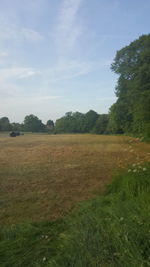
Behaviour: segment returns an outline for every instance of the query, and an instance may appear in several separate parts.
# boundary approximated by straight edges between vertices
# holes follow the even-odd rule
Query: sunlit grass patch
[[[140,142],[136,139],[123,136],[114,136],[84,135],[32,135],[28,134],[14,139],[7,136],[0,138],[0,198],[1,208],[0,219],[1,223],[5,223],[9,224],[30,221],[37,221],[54,219],[62,217],[70,211],[77,202],[88,199],[92,197],[103,190],[104,186],[110,182],[113,174],[118,168],[125,169],[131,164],[137,163],[145,160],[149,160],[150,146]],[[133,152],[129,152],[132,148]]]

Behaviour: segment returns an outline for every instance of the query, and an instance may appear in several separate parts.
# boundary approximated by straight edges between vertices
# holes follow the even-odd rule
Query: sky
[[[111,71],[110,67],[117,50],[119,50],[143,34],[148,34],[150,30],[150,0],[44,0],[0,0],[0,117],[7,116],[11,122],[23,122],[25,115],[34,114],[44,122],[50,119],[55,120],[61,117],[68,111],[77,111],[85,113],[91,109],[101,114],[108,112],[111,105],[116,101],[115,92],[118,76]]]

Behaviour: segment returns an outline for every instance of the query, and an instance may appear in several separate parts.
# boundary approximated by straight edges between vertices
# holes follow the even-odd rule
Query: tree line
[[[24,120],[23,123],[10,123],[9,118],[5,117],[0,118],[0,131],[13,131],[34,132],[39,132],[60,133],[92,133],[103,134],[107,133],[108,116],[107,114],[103,114],[101,115],[96,112],[92,110],[91,110],[84,114],[79,112],[67,112],[63,117],[59,119],[54,123],[51,119],[46,122],[46,124],[45,124],[36,116],[32,114],[31,115],[27,115]]]
[[[112,71],[119,75],[115,91],[118,100],[110,107],[108,114],[99,114],[95,111],[91,110],[84,114],[79,112],[68,112],[54,123],[51,119],[45,124],[37,117],[33,114],[26,116],[22,124],[16,123],[10,123],[8,118],[4,117],[0,119],[0,131],[19,131],[38,132],[65,133],[85,133],[108,134],[120,134],[124,133],[140,135],[147,137],[150,137],[150,34],[146,35],[143,35],[127,46],[118,51],[117,52],[114,60],[111,66]]]
[[[40,132],[49,131],[53,129],[54,127],[54,123],[52,120],[48,120],[46,124],[45,124],[36,116],[32,114],[31,115],[27,115],[24,120],[23,123],[14,123],[16,122],[10,123],[10,122],[8,117],[4,117],[0,118],[0,131],[14,131],[35,132]]]

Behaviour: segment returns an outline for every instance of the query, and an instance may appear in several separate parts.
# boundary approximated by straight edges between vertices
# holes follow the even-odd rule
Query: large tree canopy
[[[55,127],[56,132],[73,133],[88,133],[92,131],[98,118],[98,114],[95,111],[91,110],[84,114],[79,112],[67,112],[64,117],[60,118],[61,119],[56,120]]]
[[[118,83],[116,87],[116,94],[118,99],[114,107],[110,111],[110,118],[109,127],[115,126],[116,133],[119,128],[126,132],[147,133],[149,136],[150,124],[150,34],[141,36],[138,40],[136,40],[116,53],[116,56],[113,63],[111,67],[113,71],[119,75]]]
[[[24,120],[24,129],[25,131],[34,132],[40,132],[44,130],[44,125],[40,119],[32,114],[27,116],[26,116]]]

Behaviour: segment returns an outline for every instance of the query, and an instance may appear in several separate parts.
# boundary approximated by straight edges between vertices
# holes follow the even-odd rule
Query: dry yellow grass
[[[12,223],[28,221],[48,220],[60,217],[67,213],[77,202],[91,197],[101,191],[105,184],[109,183],[114,172],[119,168],[124,168],[133,163],[141,162],[150,160],[150,145],[140,142],[136,139],[122,136],[75,135],[25,135],[15,138],[0,136],[0,207],[1,205],[0,220],[1,223]]]

